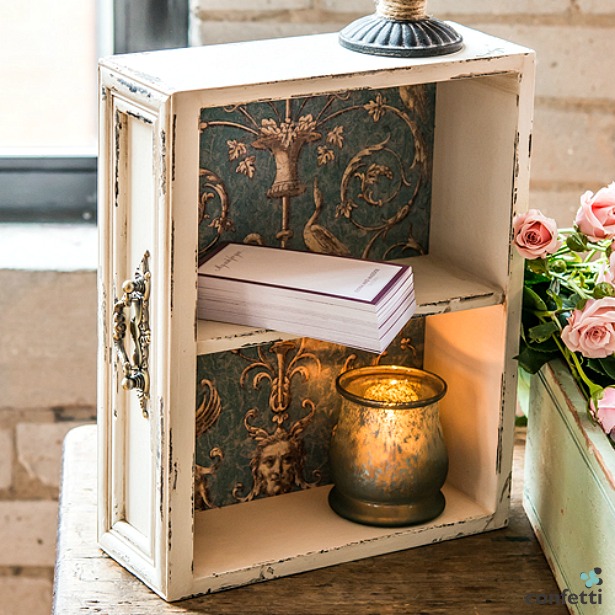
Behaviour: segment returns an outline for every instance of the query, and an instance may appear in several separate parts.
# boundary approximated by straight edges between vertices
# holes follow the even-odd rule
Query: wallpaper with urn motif
[[[435,102],[435,86],[423,85],[372,91],[358,91],[286,100],[245,104],[232,107],[202,109],[200,119],[200,140],[199,247],[202,255],[221,241],[245,242],[375,259],[391,259],[423,253],[427,249]]]
[[[199,258],[224,240],[373,259],[391,259],[425,254],[428,247],[435,101],[435,85],[365,90],[200,110]],[[343,369],[380,362],[422,366],[424,319],[414,318],[381,356],[307,338],[248,347],[197,357],[195,503],[197,509],[223,506],[329,483],[328,444],[340,404],[334,380]]]

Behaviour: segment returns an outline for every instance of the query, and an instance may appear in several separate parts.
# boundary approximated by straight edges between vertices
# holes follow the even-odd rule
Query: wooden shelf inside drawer
[[[330,509],[327,499],[331,486],[320,487],[283,495],[196,513],[194,553],[194,590],[200,592],[217,590],[335,564],[439,541],[456,536],[462,524],[464,534],[484,531],[488,526],[492,515],[462,492],[447,484],[443,490],[447,504],[441,516],[425,524],[400,528],[381,528],[362,525],[341,518]]]
[[[417,306],[416,315],[425,316],[449,312],[459,311],[500,304],[503,300],[503,291],[491,286],[462,270],[452,267],[450,263],[442,261],[431,255],[397,261],[409,264],[413,267]],[[197,326],[197,355],[226,351],[240,347],[298,337],[296,335],[256,328],[241,326],[225,323],[199,320]]]
[[[426,316],[448,312],[454,312],[501,304],[504,296],[503,290],[493,286],[446,261],[433,256],[425,256],[397,261],[411,265],[414,273],[414,280],[417,302],[416,315]]]

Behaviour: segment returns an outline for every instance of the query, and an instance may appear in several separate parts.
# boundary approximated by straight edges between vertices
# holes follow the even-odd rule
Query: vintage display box
[[[99,434],[99,542],[104,549],[168,601],[328,565],[501,527],[507,522],[515,401],[514,356],[518,332],[522,262],[508,249],[513,215],[527,207],[534,68],[532,51],[460,26],[465,48],[453,55],[410,60],[366,56],[341,48],[335,34],[120,56],[101,60]],[[375,259],[407,259],[414,268],[417,314],[381,356],[282,333],[196,320],[197,264],[213,247],[226,240]],[[391,529],[364,526],[339,518],[329,507],[328,444],[340,402],[334,388],[335,377],[347,368],[380,362],[420,366],[440,374],[450,386],[440,412],[450,460],[444,514],[425,525]]]

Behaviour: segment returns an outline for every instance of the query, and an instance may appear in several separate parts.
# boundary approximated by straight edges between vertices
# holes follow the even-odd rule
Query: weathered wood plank
[[[521,483],[524,446],[521,437],[516,442],[511,514],[509,528],[350,563],[170,604],[165,602],[100,550],[96,544],[96,427],[86,426],[75,429],[66,436],[54,602],[54,615],[91,614],[128,615],[209,613],[219,615],[243,613],[254,615],[323,614],[421,614],[438,615],[448,613],[491,615],[517,613],[544,614],[545,605],[524,603],[526,594],[555,594],[559,592],[545,559],[535,539],[521,505]],[[551,605],[548,613],[566,613],[566,607]],[[272,540],[275,540],[275,526],[272,526]]]

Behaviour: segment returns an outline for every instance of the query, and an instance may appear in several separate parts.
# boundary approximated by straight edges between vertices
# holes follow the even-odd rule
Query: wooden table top
[[[98,548],[96,542],[96,426],[77,427],[68,434],[65,445],[53,614],[156,615],[205,613],[216,615],[342,615],[381,614],[436,615],[450,613],[462,615],[512,615],[518,613],[544,615],[546,607],[551,615],[568,613],[566,606],[527,604],[523,598],[529,594],[560,594],[522,508],[523,436],[519,433],[515,446],[512,504],[509,527],[500,530],[362,560],[170,604],[165,602]]]

